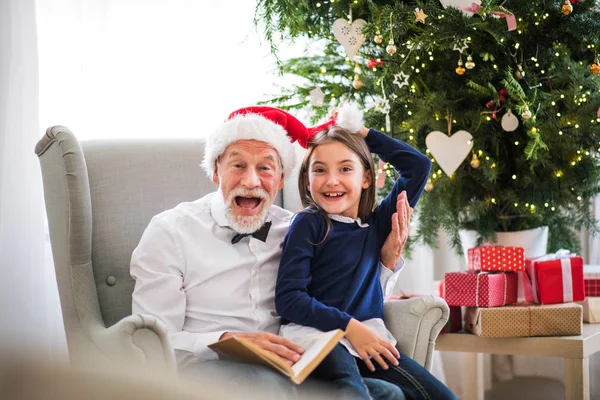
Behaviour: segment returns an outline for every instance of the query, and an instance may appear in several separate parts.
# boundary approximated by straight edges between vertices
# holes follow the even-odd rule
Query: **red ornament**
[[[495,110],[492,115],[492,117],[495,121],[497,119],[497,115]]]
[[[378,59],[374,59],[372,60],[368,60],[367,65],[368,68],[374,68],[378,66],[380,66],[384,64],[384,62]]]
[[[499,93],[499,98],[501,102],[504,101],[505,101],[507,92],[506,91],[503,87],[502,89],[500,89],[498,93]]]
[[[487,102],[486,105],[487,108],[492,108],[494,106],[495,102],[492,100],[491,100]]]
[[[581,0],[570,0],[571,4],[575,4],[580,3]]]

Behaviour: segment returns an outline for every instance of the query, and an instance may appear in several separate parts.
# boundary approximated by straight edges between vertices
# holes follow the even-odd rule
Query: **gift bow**
[[[565,259],[578,256],[574,253],[571,253],[569,250],[565,249],[560,249],[555,253],[551,253],[535,258],[532,259],[532,261],[537,262],[552,260]]]
[[[508,27],[508,31],[514,31],[517,27],[515,15],[506,10],[502,8],[505,11],[491,11],[491,14],[501,17],[506,19]],[[474,13],[478,13],[482,9],[481,5],[476,3],[472,3],[471,7],[460,7],[461,10],[468,12]]]

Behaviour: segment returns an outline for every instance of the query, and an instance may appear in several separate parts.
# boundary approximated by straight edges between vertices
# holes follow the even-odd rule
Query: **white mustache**
[[[230,192],[228,201],[232,201],[236,197],[253,197],[267,200],[271,199],[267,191],[261,188],[249,189],[245,189],[241,187],[236,187]]]

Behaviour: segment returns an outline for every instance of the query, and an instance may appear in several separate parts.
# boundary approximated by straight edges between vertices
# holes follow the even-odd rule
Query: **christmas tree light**
[[[294,86],[269,103],[288,108],[311,107],[316,120],[322,118],[339,102],[355,100],[365,107],[382,100],[382,87],[390,104],[385,113],[377,108],[367,108],[366,119],[368,126],[379,127],[390,126],[385,132],[418,148],[430,157],[434,165],[418,209],[419,229],[411,239],[435,246],[439,229],[445,229],[453,246],[460,252],[459,229],[474,229],[486,240],[493,239],[495,232],[514,231],[548,225],[550,229],[550,250],[562,247],[576,251],[578,244],[576,229],[584,227],[597,232],[598,228],[590,213],[589,200],[600,192],[600,166],[596,156],[600,151],[600,75],[595,73],[600,42],[600,13],[596,0],[582,0],[570,8],[565,2],[537,0],[475,1],[478,10],[460,10],[452,7],[444,8],[438,0],[402,1],[380,0],[340,0],[299,2],[290,0],[258,0],[257,19],[275,48],[290,38],[304,36],[325,44],[324,54],[293,59],[281,64],[281,72],[307,78],[306,85]],[[471,133],[473,148],[450,177],[442,171],[425,143],[426,136],[435,130],[450,134],[462,130]],[[339,18],[349,18],[350,10],[353,18],[366,20],[362,33],[366,39],[351,64],[340,44],[331,35],[333,22]],[[326,95],[322,106],[312,106],[305,96],[318,85]],[[353,88],[355,62],[361,67],[361,90]],[[389,179],[379,193],[385,195],[395,175],[387,168]],[[428,16],[421,21],[416,20],[416,8]],[[368,66],[369,59],[382,62],[372,68]],[[452,129],[448,129],[447,114],[452,114]],[[512,29],[509,21],[511,14],[515,19]],[[392,43],[396,51],[385,51]]]

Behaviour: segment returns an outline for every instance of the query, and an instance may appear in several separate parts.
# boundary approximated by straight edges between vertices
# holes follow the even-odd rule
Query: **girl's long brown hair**
[[[347,130],[337,126],[333,126],[316,134],[309,143],[300,168],[298,180],[298,187],[302,203],[304,207],[322,214],[325,219],[327,226],[327,230],[322,240],[315,245],[321,245],[327,237],[331,227],[331,222],[327,214],[314,200],[308,188],[308,174],[310,161],[315,148],[320,145],[336,141],[343,144],[357,155],[366,173],[369,174],[371,183],[368,188],[362,189],[358,211],[358,216],[362,222],[366,222],[372,213],[375,203],[375,169],[373,159],[368,147],[363,139],[360,135],[351,133]]]

